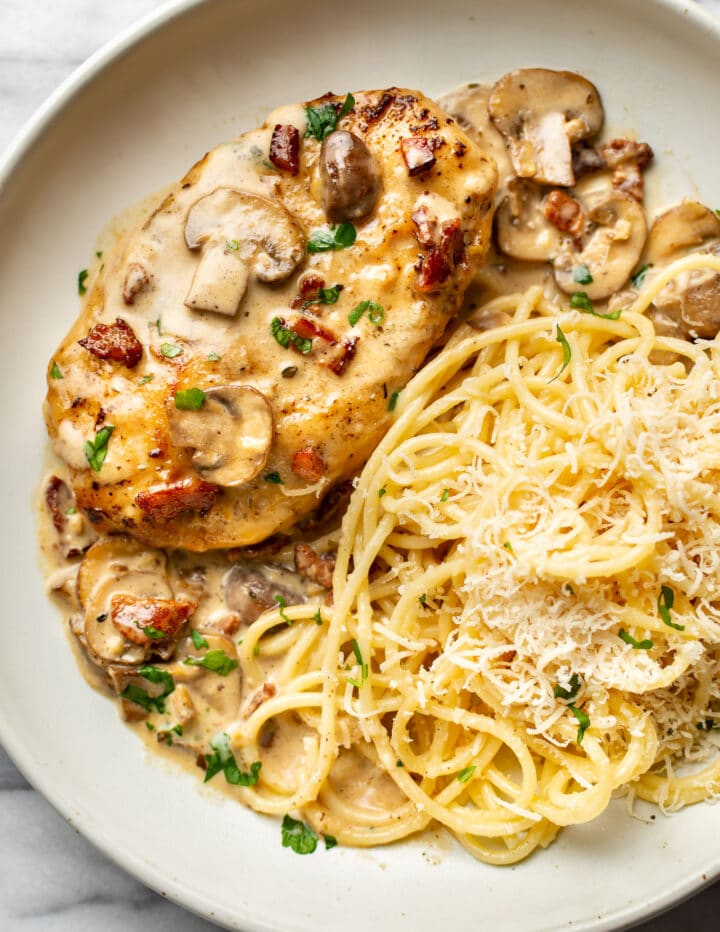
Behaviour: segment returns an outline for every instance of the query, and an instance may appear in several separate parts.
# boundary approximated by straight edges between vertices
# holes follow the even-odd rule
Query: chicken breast
[[[489,241],[497,169],[451,118],[417,92],[395,88],[319,100],[275,111],[261,127],[207,153],[139,228],[106,254],[79,317],[48,366],[46,421],[56,451],[69,465],[77,501],[100,531],[122,530],[151,545],[197,550],[253,544],[289,527],[311,511],[331,487],[357,473],[392,422],[395,399],[460,306],[466,286],[483,261]]]

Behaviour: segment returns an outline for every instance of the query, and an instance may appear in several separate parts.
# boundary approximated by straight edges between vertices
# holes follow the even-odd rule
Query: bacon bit
[[[322,364],[327,366],[335,375],[342,376],[349,364],[356,355],[359,336],[352,336],[347,338],[338,346],[333,355],[326,360],[321,360]]]
[[[165,487],[158,487],[139,493],[135,498],[136,505],[146,513],[152,522],[160,523],[169,521],[186,511],[198,511],[201,515],[211,508],[220,490],[218,486],[190,478]]]
[[[133,305],[135,296],[146,287],[149,282],[150,276],[140,263],[133,263],[129,265],[123,288],[123,300],[128,305]]]
[[[302,277],[299,282],[299,291],[293,299],[290,306],[294,309],[300,308],[309,300],[318,296],[319,289],[325,287],[325,280],[317,275],[311,273]]]
[[[269,150],[269,159],[276,167],[293,175],[297,175],[299,171],[299,162],[300,140],[298,129],[292,125],[277,124],[274,128],[271,139]]]
[[[639,164],[636,162],[630,161],[621,165],[613,172],[612,181],[613,188],[628,194],[641,204],[643,202],[644,194],[644,181]]]
[[[300,575],[326,589],[332,589],[332,580],[336,559],[332,554],[319,554],[307,544],[300,543],[295,546],[294,557],[295,569]]]
[[[52,518],[53,525],[58,533],[62,533],[65,525],[65,515],[72,502],[72,495],[66,483],[58,477],[54,475],[50,477],[45,493],[45,499]]]
[[[266,701],[274,697],[277,692],[276,686],[266,681],[260,689],[256,691],[249,701],[246,708],[243,713],[243,719],[247,719]]]
[[[426,138],[417,136],[401,140],[401,150],[403,158],[408,169],[408,174],[413,177],[423,174],[432,169],[436,162],[433,147]]]
[[[276,554],[285,548],[290,541],[290,537],[284,534],[277,533],[258,543],[242,547],[231,548],[226,553],[227,559],[231,562],[265,559]]]
[[[150,638],[143,630],[150,626],[163,633],[165,639],[175,637],[182,626],[197,607],[197,603],[189,601],[178,601],[166,599],[138,598],[124,594],[115,594],[111,600],[111,620],[119,632],[128,640],[135,644],[146,645],[154,641],[160,641],[160,638]]]
[[[437,235],[437,219],[431,215],[427,207],[423,205],[412,214],[411,218],[416,227],[415,237],[419,245],[425,248],[431,248],[436,245]]]
[[[306,317],[300,317],[288,327],[292,332],[304,339],[310,339],[319,338],[331,344],[335,344],[338,340],[333,334]]]
[[[93,327],[85,338],[78,341],[79,345],[86,349],[98,358],[122,363],[129,368],[135,367],[141,359],[143,350],[132,328],[119,316],[114,324],[108,325],[100,323]]]
[[[640,143],[630,140],[619,138],[610,141],[600,147],[600,152],[607,168],[613,169],[626,162],[635,162],[640,169],[646,168],[655,155],[652,149],[647,143]]]
[[[309,444],[294,453],[291,469],[293,473],[299,476],[308,483],[314,483],[319,481],[325,473],[326,467],[324,462],[312,445]]]
[[[378,121],[382,118],[387,110],[393,102],[395,96],[385,91],[378,102],[374,105],[369,105],[363,108],[361,112],[364,122],[369,125]]]
[[[237,633],[241,624],[241,617],[236,613],[231,613],[213,621],[206,626],[210,629],[215,630],[226,636],[230,637]]]
[[[561,190],[553,190],[546,196],[543,208],[545,215],[549,222],[562,232],[568,233],[576,238],[582,234],[587,224],[587,217],[581,204]]]
[[[438,244],[433,246],[428,254],[422,258],[416,267],[418,273],[417,288],[422,292],[428,293],[439,290],[454,270],[460,266],[465,260],[465,250],[460,220],[456,219],[451,221],[447,221],[442,225]]]

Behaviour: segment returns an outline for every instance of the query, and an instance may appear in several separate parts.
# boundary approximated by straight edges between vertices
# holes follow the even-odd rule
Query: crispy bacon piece
[[[276,695],[277,689],[275,685],[266,681],[262,687],[253,694],[248,703],[243,713],[243,718],[247,719],[266,701]]]
[[[271,139],[269,150],[269,159],[276,167],[293,175],[297,175],[299,171],[300,138],[298,129],[292,125],[277,124],[274,128]]]
[[[436,160],[434,153],[434,148],[430,141],[424,137],[409,137],[401,141],[401,152],[410,176],[414,177],[423,174],[434,167]]]
[[[293,332],[304,339],[320,339],[326,344],[319,359],[320,364],[326,366],[336,375],[341,376],[356,354],[359,337],[351,335],[340,342],[333,333],[306,317],[299,317],[289,328]],[[293,347],[299,352],[299,348]]]
[[[644,198],[644,181],[640,167],[637,162],[630,161],[620,165],[613,173],[612,182],[613,188],[628,194],[640,203],[642,203]]]
[[[587,217],[581,204],[562,190],[552,190],[545,199],[543,209],[548,221],[561,231],[567,233],[577,238],[583,233],[587,223]]]
[[[316,274],[311,273],[305,275],[300,279],[298,292],[293,299],[290,306],[294,309],[301,308],[306,302],[318,297],[317,296],[320,288],[324,288],[325,280]]]
[[[425,248],[431,248],[435,246],[437,241],[437,219],[432,216],[427,208],[424,204],[414,212],[411,218],[416,228],[415,235],[419,245]]]
[[[639,143],[628,139],[617,138],[601,146],[600,153],[607,168],[616,168],[621,164],[631,161],[636,162],[640,169],[645,168],[654,157],[653,149],[646,143]]]
[[[166,522],[187,511],[197,511],[202,514],[211,508],[220,489],[215,485],[190,478],[167,486],[154,488],[138,494],[135,498],[136,505],[147,514],[151,521],[159,523]]]
[[[350,336],[337,345],[333,353],[329,355],[328,360],[324,362],[333,373],[339,376],[343,375],[347,367],[356,354],[359,340],[359,336]]]
[[[300,543],[295,546],[294,559],[296,571],[302,576],[326,589],[332,589],[332,578],[336,560],[335,556],[331,554],[319,554],[306,543]]]
[[[314,483],[320,480],[325,473],[326,467],[324,462],[312,445],[309,444],[294,453],[291,469],[297,475],[309,483]]]
[[[419,291],[427,293],[439,290],[455,269],[465,261],[465,250],[460,218],[442,223],[439,235],[427,254],[423,256],[416,266],[417,275],[417,287]],[[418,238],[425,235],[418,226]]]
[[[54,475],[49,480],[45,492],[45,499],[52,518],[53,525],[58,533],[62,533],[65,525],[65,515],[72,502],[72,494],[66,483],[58,477]]]
[[[289,329],[303,339],[310,339],[319,338],[331,344],[337,343],[336,336],[318,324],[311,320],[305,317],[299,317],[296,321],[291,324]]]
[[[166,599],[140,598],[124,594],[115,594],[111,600],[111,619],[113,624],[124,637],[133,643],[140,645],[175,637],[188,618],[197,609],[197,603],[189,601],[178,601]],[[146,627],[151,627],[163,633],[164,638],[152,638],[144,632]]]
[[[119,362],[129,368],[135,367],[139,362],[142,356],[143,349],[134,332],[124,319],[118,317],[114,324],[109,325],[100,323],[93,327],[85,338],[78,341],[81,346],[99,358]]]

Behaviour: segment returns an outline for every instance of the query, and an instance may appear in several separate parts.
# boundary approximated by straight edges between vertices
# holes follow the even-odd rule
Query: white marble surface
[[[87,842],[30,787],[0,747],[0,932],[137,932],[151,928],[156,932],[206,932],[215,927],[157,896],[106,859]],[[31,114],[68,74],[95,50],[139,18],[163,5],[157,0],[0,0],[0,150],[4,149]],[[674,932],[690,928],[697,932],[716,932],[720,924],[720,882],[677,909],[638,928],[644,932]],[[720,0],[704,0],[704,4],[720,15]]]

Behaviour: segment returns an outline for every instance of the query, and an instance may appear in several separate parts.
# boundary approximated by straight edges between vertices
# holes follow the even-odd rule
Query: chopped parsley
[[[476,770],[476,765],[472,765],[462,769],[457,776],[457,780],[462,783],[466,783],[473,775]]]
[[[173,678],[169,673],[153,666],[143,666],[138,669],[138,674],[154,684],[163,684],[163,693],[158,696],[150,696],[146,690],[133,684],[129,684],[121,694],[122,697],[139,705],[147,711],[155,711],[162,713],[165,709],[165,699],[175,690],[175,684]]]
[[[314,253],[345,249],[353,245],[357,235],[354,225],[348,222],[344,222],[327,229],[314,231],[307,244],[307,252]]]
[[[138,380],[137,385],[141,386],[146,384],[153,380],[154,374],[150,373],[143,376]]]
[[[53,362],[50,372],[50,379],[63,379],[64,377],[56,361]]]
[[[232,239],[230,240],[226,240],[226,247],[232,251],[239,251],[239,243],[237,239]]]
[[[160,349],[162,355],[167,358],[174,358],[183,354],[183,349],[177,345],[166,342],[162,342]]]
[[[240,665],[236,659],[231,658],[221,649],[214,649],[208,651],[202,658],[188,657],[183,661],[184,665],[203,667],[209,671],[217,673],[222,676],[226,676]]]
[[[287,601],[283,596],[279,595],[275,595],[273,600],[277,603],[280,616],[283,620],[289,626],[293,624],[293,620],[288,617],[284,609],[287,607]]]
[[[158,336],[162,335],[162,327],[161,316],[159,316],[155,322],[156,328],[157,328]]]
[[[295,820],[290,815],[285,815],[281,826],[282,842],[282,847],[289,847],[297,854],[303,855],[312,853],[316,850],[318,841],[318,835],[313,829],[301,821]]]
[[[440,503],[444,503],[448,500],[449,496],[449,491],[448,489],[444,489],[440,497]]]
[[[579,284],[587,285],[593,283],[593,277],[587,265],[582,264],[577,266],[576,266],[573,272],[573,280]]]
[[[87,269],[84,269],[79,272],[78,277],[78,292],[81,296],[86,294],[87,289],[85,283],[88,277],[89,273]]]
[[[260,656],[261,651],[259,642],[256,642],[256,643],[253,648],[253,656],[257,657]]]
[[[421,605],[425,606],[426,604],[427,599],[427,595],[428,594],[424,593],[418,597],[418,601],[419,601]]]
[[[573,673],[568,683],[568,688],[563,687],[559,684],[555,686],[553,695],[556,698],[573,701],[577,695],[581,685],[580,679],[577,673]]]
[[[324,834],[323,837],[325,845],[326,850],[329,850],[333,848],[338,845],[337,839],[333,836],[328,834]]]
[[[510,541],[505,541],[502,546],[505,549],[509,551],[507,552],[514,553],[512,545]]]
[[[384,319],[384,308],[376,302],[369,300],[361,301],[348,315],[348,320],[351,326],[355,326],[367,311],[369,321],[377,326],[381,324]]]
[[[345,287],[341,284],[336,284],[328,288],[318,288],[317,298],[310,298],[303,302],[302,309],[315,304],[330,305],[337,303],[340,293]]]
[[[387,491],[385,487],[385,485],[378,490],[378,498],[382,498],[386,493]]]
[[[634,287],[639,288],[643,285],[649,269],[652,265],[646,264],[638,269],[631,277],[631,280]]]
[[[670,613],[673,607],[675,596],[674,592],[670,587],[663,585],[657,601],[658,612],[662,621],[668,626],[676,630],[681,631],[685,630],[685,626],[672,622]]]
[[[561,367],[554,377],[549,381],[551,382],[557,379],[567,367],[571,359],[571,348],[561,328],[558,323],[556,330],[556,341],[562,346],[563,352],[563,362]]]
[[[284,483],[279,472],[277,471],[271,471],[263,476],[263,480],[269,483],[279,485]]]
[[[352,648],[357,664],[360,668],[361,673],[360,682],[354,679],[348,678],[347,682],[358,688],[368,679],[368,665],[364,662],[359,644],[356,639],[352,639]]]
[[[207,357],[208,362],[209,361],[218,361],[222,358],[221,357],[217,352],[213,351],[214,352],[209,353]]]
[[[72,506],[68,508],[66,512],[65,511],[66,516],[70,516],[76,514],[78,509],[74,506]]]
[[[390,396],[388,401],[387,410],[390,412],[394,411],[399,397],[400,391],[394,391]]]
[[[621,640],[630,645],[633,649],[640,650],[649,650],[653,648],[654,644],[652,640],[646,639],[638,641],[623,628],[621,628],[618,634]]]
[[[579,724],[577,735],[577,744],[581,746],[584,735],[587,729],[590,725],[590,719],[586,713],[572,704],[569,704],[568,708],[576,718]]]
[[[281,376],[284,378],[293,378],[297,374],[298,370],[298,366],[286,366],[281,371]]]
[[[153,640],[158,640],[166,637],[166,633],[158,629],[151,625],[142,628],[143,633]]]
[[[596,311],[592,303],[585,292],[576,292],[571,296],[570,303],[571,307],[599,318],[609,320],[618,320],[622,312],[623,308],[619,308],[615,311],[605,314]]]
[[[308,124],[305,134],[306,137],[313,137],[321,142],[332,132],[336,129],[338,123],[354,106],[355,100],[352,94],[348,93],[339,111],[332,103],[325,103],[317,107],[305,107]]]
[[[100,471],[107,455],[109,439],[115,428],[113,425],[106,425],[97,432],[94,440],[89,440],[85,442],[85,455],[88,462],[92,469],[96,472]]]
[[[317,625],[321,626],[323,623],[321,608],[318,608],[314,615],[312,616]]]
[[[206,396],[202,390],[196,387],[177,391],[174,398],[175,407],[180,410],[186,410],[197,411],[203,406]]]
[[[274,317],[271,322],[271,333],[278,344],[287,349],[292,344],[304,355],[308,355],[312,349],[312,339],[301,337],[285,326],[279,317]]]
[[[214,753],[208,755],[206,759],[206,770],[204,782],[207,782],[217,774],[223,772],[226,780],[229,784],[247,787],[257,785],[262,764],[259,760],[251,764],[249,772],[241,771],[230,747],[230,741],[228,733],[222,733],[214,738],[210,743]]]
[[[208,648],[209,645],[207,641],[201,633],[195,629],[191,629],[191,637],[194,647],[198,650]]]

